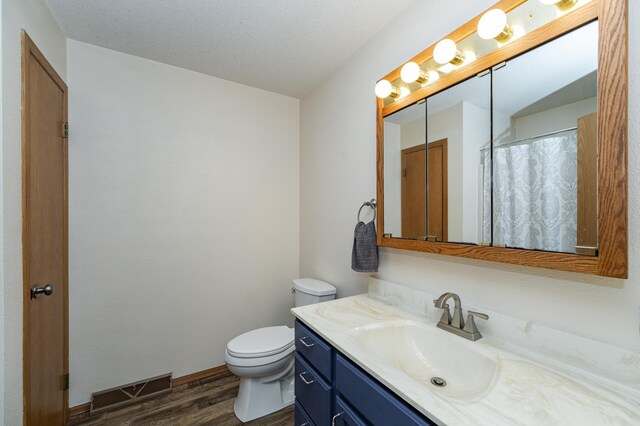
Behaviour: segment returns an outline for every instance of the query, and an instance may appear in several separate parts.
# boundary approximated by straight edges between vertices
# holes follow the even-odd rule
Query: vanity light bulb
[[[500,43],[504,43],[510,39],[513,35],[513,31],[507,23],[507,17],[504,11],[497,9],[492,9],[484,14],[481,18],[478,24],[477,30],[480,37],[487,40],[494,39]]]
[[[386,98],[390,96],[396,99],[400,94],[399,90],[393,86],[391,84],[389,81],[383,79],[378,82],[375,87],[375,93],[377,97],[382,99]]]
[[[457,50],[456,44],[453,40],[449,39],[444,39],[437,43],[434,49],[433,56],[434,60],[439,64],[443,65],[449,63],[456,65],[461,65],[464,61],[464,55]]]
[[[432,83],[438,80],[440,76],[438,72],[433,70],[429,71],[428,70],[427,76],[428,74],[428,82],[431,83]]]
[[[566,11],[574,7],[578,2],[578,0],[539,0],[542,4],[549,5],[555,5],[558,9],[562,11]]]
[[[408,62],[402,67],[400,75],[402,80],[407,84],[412,83],[417,81],[420,85],[424,83],[428,80],[418,64],[414,62]]]

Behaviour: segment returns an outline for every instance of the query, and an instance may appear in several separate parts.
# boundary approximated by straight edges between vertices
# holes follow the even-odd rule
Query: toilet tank
[[[295,306],[298,307],[322,302],[335,299],[336,289],[333,285],[322,281],[310,278],[293,279],[293,291],[295,295]]]

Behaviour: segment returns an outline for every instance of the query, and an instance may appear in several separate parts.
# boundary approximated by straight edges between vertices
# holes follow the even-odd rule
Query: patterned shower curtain
[[[577,234],[577,138],[575,130],[559,135],[533,140],[527,143],[494,147],[493,154],[493,165],[495,170],[493,184],[493,244],[497,245],[571,253],[575,253]],[[484,157],[484,191],[483,240],[490,241],[491,221],[490,215],[491,167],[489,155],[486,151]]]

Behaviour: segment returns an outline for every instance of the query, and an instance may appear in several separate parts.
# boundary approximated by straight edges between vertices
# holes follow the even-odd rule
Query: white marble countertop
[[[579,361],[564,365],[561,355],[554,359],[531,351],[527,348],[518,349],[517,345],[489,336],[472,343],[497,354],[500,361],[496,375],[489,389],[480,396],[470,400],[453,399],[429,390],[424,385],[412,379],[392,365],[368,353],[357,340],[355,329],[387,321],[406,320],[416,321],[435,327],[438,312],[425,308],[431,296],[417,297],[413,294],[405,295],[413,306],[398,304],[397,287],[391,296],[388,286],[385,293],[374,282],[374,290],[370,287],[370,293],[292,309],[293,314],[353,361],[422,413],[440,425],[581,425],[640,425],[640,392],[626,383],[620,383],[574,367],[588,361],[583,358]],[[615,372],[636,384],[640,371],[637,358],[625,356],[625,363],[631,364],[629,371]],[[477,326],[483,331],[484,321]],[[437,332],[448,333],[437,328]],[[555,350],[561,354],[564,350]]]

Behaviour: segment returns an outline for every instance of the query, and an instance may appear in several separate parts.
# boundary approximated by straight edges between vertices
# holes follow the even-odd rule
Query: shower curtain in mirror
[[[529,140],[525,143],[510,144],[494,147],[493,154],[493,165],[495,170],[493,184],[493,244],[497,245],[562,252],[575,253],[577,220],[577,136],[575,131],[549,137]],[[485,150],[483,157],[485,171],[483,189],[484,195],[483,236],[485,241],[490,240],[490,224],[491,167],[489,151]]]

